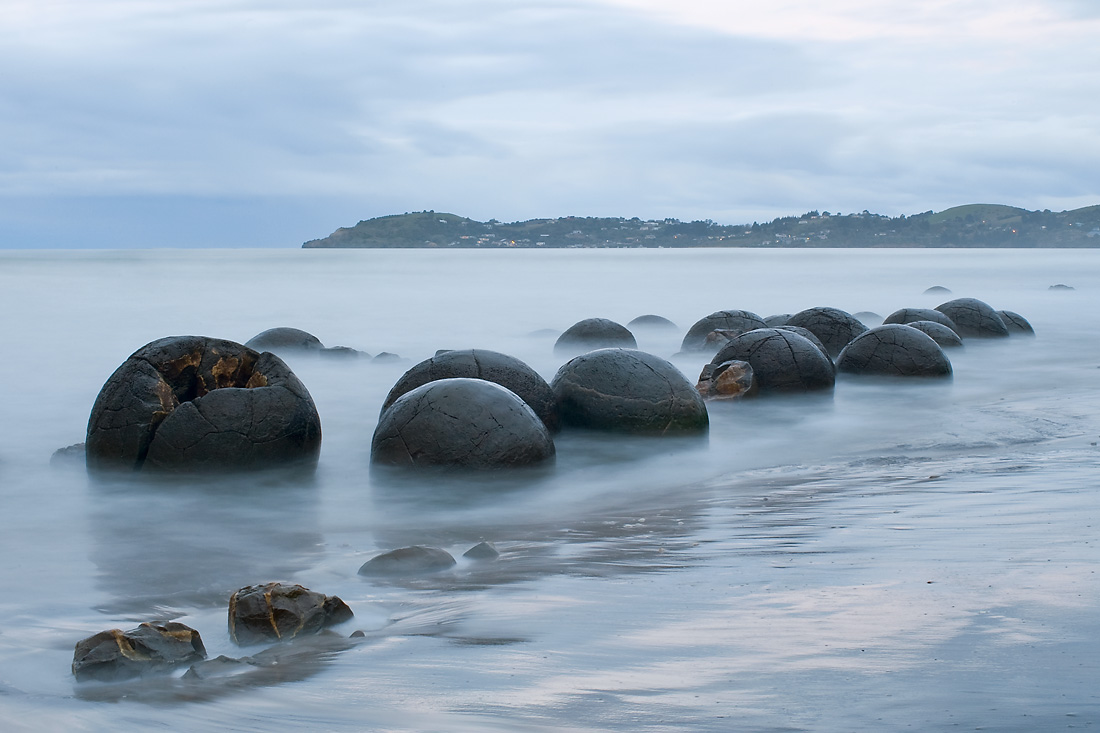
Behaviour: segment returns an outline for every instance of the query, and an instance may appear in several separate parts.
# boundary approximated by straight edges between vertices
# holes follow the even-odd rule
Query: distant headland
[[[975,247],[1080,248],[1100,246],[1100,205],[1062,212],[1036,211],[996,204],[974,204],[894,218],[867,212],[845,214],[811,211],[800,216],[780,217],[770,222],[723,226],[710,220],[683,222],[676,219],[650,220],[631,218],[567,217],[504,223],[494,220],[481,222],[447,213],[427,211],[385,216],[359,222],[354,227],[340,228],[327,237],[306,242],[303,248],[589,248],[786,247],[826,248],[833,247],[915,247],[966,248]]]

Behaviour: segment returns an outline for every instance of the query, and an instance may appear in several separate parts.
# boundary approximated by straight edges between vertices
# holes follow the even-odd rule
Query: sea
[[[1100,726],[1100,250],[922,249],[151,250],[0,251],[3,357],[0,361],[0,728],[6,731],[816,731],[957,730],[1046,731]],[[710,430],[704,441],[561,431],[552,469],[505,476],[427,475],[394,484],[370,471],[370,442],[387,392],[406,370],[442,349],[486,348],[519,357],[550,381],[566,358],[554,354],[555,335],[585,317],[627,322],[646,313],[669,318],[679,330],[635,333],[641,349],[670,360],[693,384],[708,355],[679,356],[680,338],[695,321],[719,309],[746,309],[765,316],[824,305],[881,318],[902,307],[933,307],[953,297],[975,297],[1028,318],[1036,335],[975,341],[949,352],[951,380],[838,378],[833,394],[709,403]],[[240,341],[279,325],[307,330],[327,345],[398,355],[400,360],[284,355],[317,404],[324,433],[313,475],[98,479],[59,448],[83,442],[90,409],[104,381],[133,351],[161,336],[200,335]],[[266,655],[269,664],[197,680],[175,671],[121,682],[76,681],[71,671],[75,643],[100,631],[171,619],[199,630],[210,658]],[[227,631],[227,599],[240,587],[273,581],[291,582],[344,600],[356,615],[325,633],[277,645],[236,647]],[[358,567],[380,553],[412,544],[442,548],[459,560],[449,572],[381,578],[359,576]],[[485,540],[501,553],[495,561],[470,561],[462,553]]]

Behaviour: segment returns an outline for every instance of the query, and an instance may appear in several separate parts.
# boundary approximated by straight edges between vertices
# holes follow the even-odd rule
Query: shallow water
[[[325,730],[829,730],[938,729],[1047,730],[1100,724],[1100,598],[1098,536],[1100,253],[1093,251],[892,250],[154,251],[0,252],[0,292],[8,357],[0,365],[4,416],[0,454],[4,596],[0,608],[0,711],[8,729],[269,729],[275,724]],[[369,473],[369,441],[384,397],[405,369],[441,348],[489,348],[519,356],[550,379],[561,362],[545,329],[562,330],[581,318],[663,314],[681,327],[672,335],[638,333],[641,348],[670,358],[691,322],[717,309],[744,308],[765,315],[822,305],[886,315],[899,307],[931,307],[957,296],[973,296],[1028,317],[1038,336],[968,344],[949,353],[956,374],[949,383],[841,379],[833,396],[711,405],[710,438],[701,442],[561,434],[554,469],[514,478],[383,483]],[[313,479],[236,478],[222,481],[90,481],[79,464],[49,465],[54,449],[82,440],[89,409],[104,380],[133,350],[160,336],[191,333],[239,340],[280,324],[309,330],[327,344],[398,353],[404,364],[286,356],[317,402],[325,434],[320,464]],[[210,655],[242,656],[226,632],[226,599],[238,587],[271,580],[296,582],[348,601],[357,616],[328,635],[287,645],[275,666],[226,679],[192,683],[175,676],[114,684],[76,683],[69,672],[74,642],[100,630],[171,618],[199,629]],[[453,573],[384,581],[357,576],[357,567],[378,552],[409,544],[439,545],[461,558]],[[492,564],[463,560],[460,553],[485,538],[503,553]],[[706,357],[673,358],[692,381]],[[953,296],[922,295],[932,285],[948,286]]]

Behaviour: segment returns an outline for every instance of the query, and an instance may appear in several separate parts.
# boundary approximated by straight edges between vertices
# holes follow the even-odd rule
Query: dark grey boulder
[[[835,308],[827,307],[815,307],[798,312],[791,317],[786,325],[803,327],[814,333],[826,348],[830,357],[835,358],[846,345],[858,335],[867,331],[867,327],[851,314]]]
[[[946,326],[959,335],[958,326],[945,314],[935,309],[917,308],[902,308],[888,315],[883,321],[883,325],[892,324],[907,324],[919,321],[931,321]]]
[[[998,310],[997,313],[1002,319],[1011,334],[1031,335],[1035,335],[1034,329],[1027,319],[1015,312],[1003,310]]]
[[[933,286],[926,289],[922,294],[937,294],[941,295],[946,294],[951,294],[951,290],[943,286],[937,286]]]
[[[366,352],[345,346],[335,346],[321,349],[318,353],[326,358],[347,359],[370,359],[372,355]]]
[[[900,324],[886,324],[872,329],[856,337],[842,352],[837,361],[837,372],[851,374],[911,377],[950,377],[952,373],[951,363],[942,350],[930,336],[915,328]]]
[[[730,400],[753,396],[758,393],[758,386],[751,364],[745,361],[729,360],[719,364],[709,363],[703,367],[696,388],[704,400]]]
[[[626,327],[630,330],[669,331],[675,331],[679,330],[675,323],[664,317],[657,315],[647,314],[635,318],[629,322]]]
[[[76,643],[71,672],[80,680],[94,679],[107,681],[131,678],[145,674],[167,672],[176,667],[205,659],[206,651],[198,631],[181,623],[170,622],[163,624],[143,623],[137,628],[126,632],[116,629],[101,632]]]
[[[613,347],[636,348],[637,344],[636,339],[629,329],[614,321],[602,318],[589,318],[576,323],[561,334],[555,343],[554,352],[558,354],[575,354],[600,348]]]
[[[1001,338],[1009,336],[1009,331],[1004,322],[994,309],[984,302],[973,298],[959,298],[939,305],[935,309],[948,317],[956,324],[959,335],[964,338],[972,337],[977,338]]]
[[[398,354],[387,352],[381,352],[373,357],[371,360],[372,363],[399,363],[405,360]]]
[[[767,316],[763,319],[767,327],[778,327],[786,325],[792,314],[787,313],[785,314],[775,314]]]
[[[498,558],[500,554],[493,544],[487,541],[483,541],[472,547],[463,553],[463,557],[474,560],[494,560]]]
[[[268,351],[280,353],[307,351],[319,351],[324,349],[322,342],[315,336],[305,331],[289,327],[276,327],[261,332],[247,341],[245,346],[259,352]]]
[[[339,597],[312,591],[300,585],[274,582],[262,585],[248,586],[235,591],[229,600],[228,621],[230,637],[236,644],[248,644],[266,641],[284,641],[300,636],[317,633],[326,627],[349,620],[355,615]]]
[[[593,429],[633,433],[663,435],[706,432],[708,426],[708,415],[701,396],[676,367],[661,358],[645,352],[628,349],[600,349],[574,358],[561,367],[551,383],[563,425]]]
[[[512,391],[530,406],[552,432],[558,430],[559,424],[554,395],[549,385],[535,370],[517,358],[494,351],[481,349],[443,351],[409,369],[391,389],[382,406],[383,413],[400,397],[415,388],[433,381],[450,378],[472,378],[486,380],[500,385]]]
[[[715,312],[699,320],[689,329],[682,342],[681,352],[702,352],[715,353],[728,338],[724,337],[717,340],[712,339],[708,341],[708,335],[717,330],[729,332],[728,337],[751,330],[768,326],[758,314],[744,310],[725,310]]]
[[[718,365],[733,359],[750,363],[760,394],[772,392],[803,392],[832,389],[835,381],[833,364],[818,346],[806,338],[790,330],[775,328],[763,328],[747,332],[733,339],[720,350],[710,363]]]
[[[358,573],[365,576],[385,576],[426,574],[444,571],[456,565],[456,561],[451,554],[441,549],[421,546],[411,546],[390,551],[374,557],[361,566]]]
[[[777,328],[795,333],[805,338],[818,347],[827,360],[832,364],[832,359],[826,347],[814,333],[805,328],[794,326],[785,325],[776,327]]]
[[[425,383],[401,396],[381,415],[372,440],[371,461],[377,465],[415,467],[456,467],[476,469],[519,467],[542,463],[554,457],[554,445],[546,425],[520,397],[503,386],[482,379],[448,378]]]
[[[941,348],[957,348],[963,346],[963,341],[952,329],[940,323],[929,321],[914,321],[903,325],[915,328],[930,336]]]
[[[261,353],[231,341],[195,336],[179,336],[156,340],[136,351],[109,377],[93,405],[87,429],[86,460],[89,469],[136,469],[177,471],[254,469],[291,463],[315,464],[321,443],[320,419],[307,389],[279,357],[269,352]]]

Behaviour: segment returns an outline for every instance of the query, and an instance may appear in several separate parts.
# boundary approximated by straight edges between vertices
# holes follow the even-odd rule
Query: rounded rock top
[[[631,330],[636,329],[642,330],[663,331],[673,331],[678,330],[678,326],[670,320],[659,315],[647,314],[635,318],[629,322],[626,327]]]
[[[919,320],[903,324],[909,327],[919,330],[931,337],[941,348],[958,348],[963,346],[963,341],[952,329],[938,322],[923,320]]]
[[[552,459],[555,453],[553,441],[544,423],[518,395],[498,384],[477,378],[447,378],[426,383],[402,395],[382,414],[372,440],[371,463],[389,466],[489,469],[531,466]]]
[[[574,358],[561,367],[551,383],[557,401],[558,411],[564,425],[591,429],[657,435],[687,434],[705,432],[709,423],[706,407],[700,394],[681,372],[669,362],[654,355],[639,350],[610,348],[593,351]]]
[[[1010,336],[1009,331],[1003,320],[991,306],[980,300],[973,298],[959,298],[939,305],[934,309],[949,317],[956,325],[958,334],[964,338],[972,337],[977,338],[1002,338]]]
[[[814,333],[827,349],[830,357],[836,358],[842,349],[857,336],[867,331],[867,327],[851,314],[836,308],[828,307],[813,307],[794,314],[788,321],[786,325],[805,328]]]
[[[1002,319],[1011,334],[1016,334],[1034,336],[1035,332],[1029,321],[1021,315],[1012,311],[1002,310],[998,310],[997,313]]]
[[[904,325],[919,321],[929,321],[941,324],[961,336],[957,325],[945,314],[939,310],[923,308],[902,308],[888,315],[883,321],[883,325],[894,324],[900,324]]]
[[[718,342],[708,342],[707,335],[714,331],[726,331],[731,336],[759,328],[767,327],[767,323],[757,314],[746,310],[723,310],[712,313],[695,322],[688,331],[681,343],[681,352],[715,352],[722,345]]]
[[[632,332],[617,322],[603,318],[588,318],[575,323],[560,335],[555,343],[554,352],[558,354],[573,354],[594,349],[611,347],[636,348],[637,342]]]
[[[265,351],[318,351],[324,349],[322,342],[315,336],[305,331],[290,327],[275,327],[264,331],[254,336],[246,342],[245,346],[260,352]]]
[[[552,432],[560,428],[553,392],[547,382],[532,368],[518,358],[494,351],[482,349],[465,349],[444,351],[411,367],[392,387],[381,408],[382,414],[400,397],[413,389],[433,381],[450,378],[473,378],[485,380],[502,386],[513,392],[529,405]]]
[[[915,328],[900,324],[887,324],[869,330],[854,339],[841,353],[837,362],[837,371],[849,374],[912,377],[950,377],[952,373],[951,363],[942,350],[930,336]]]

